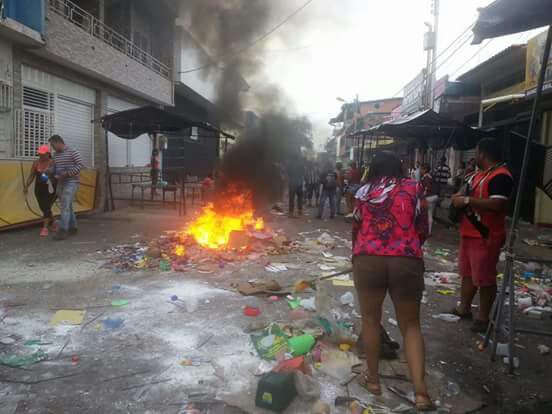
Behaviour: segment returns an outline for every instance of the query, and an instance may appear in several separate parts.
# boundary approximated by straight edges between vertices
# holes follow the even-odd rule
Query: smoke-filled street
[[[552,413],[552,155],[552,0],[419,0],[415,1],[299,0],[0,0],[0,414],[86,413],[203,414],[245,413],[249,414]]]

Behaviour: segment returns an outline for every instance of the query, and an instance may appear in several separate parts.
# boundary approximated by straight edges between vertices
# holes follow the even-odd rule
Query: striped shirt
[[[81,157],[79,153],[71,148],[66,146],[62,152],[56,152],[54,156],[55,170],[55,174],[58,175],[65,174],[64,182],[79,182],[79,176],[80,172],[83,167],[83,162]]]

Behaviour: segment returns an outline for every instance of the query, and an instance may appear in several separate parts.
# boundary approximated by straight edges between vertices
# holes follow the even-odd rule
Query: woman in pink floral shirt
[[[423,188],[414,180],[404,177],[400,159],[392,152],[384,151],[374,157],[366,183],[357,193],[353,229],[353,272],[362,314],[363,332],[368,369],[362,379],[363,385],[371,392],[377,395],[381,394],[378,372],[382,304],[388,291],[394,305],[400,329],[404,339],[410,374],[415,390],[417,411],[430,411],[436,409],[428,394],[425,378],[425,352],[419,317],[420,303],[424,288],[424,269],[422,245],[427,235],[427,216],[423,200]]]

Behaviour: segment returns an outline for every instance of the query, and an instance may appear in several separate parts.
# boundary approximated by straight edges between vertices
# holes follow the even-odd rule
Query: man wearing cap
[[[69,235],[77,234],[77,222],[72,205],[78,190],[80,180],[79,179],[80,172],[83,167],[83,163],[80,154],[75,150],[67,146],[62,138],[58,135],[53,135],[49,140],[50,144],[55,150],[54,160],[55,168],[55,176],[58,182],[57,192],[60,202],[61,214],[59,222],[59,229],[57,233],[54,237],[55,240],[65,240]]]

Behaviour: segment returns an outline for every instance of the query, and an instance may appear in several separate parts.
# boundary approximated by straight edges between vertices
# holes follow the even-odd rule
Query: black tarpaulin
[[[497,0],[486,7],[479,10],[480,15],[473,29],[474,35],[473,44],[479,44],[485,39],[497,37],[525,31],[548,25],[552,23],[552,0]]]
[[[219,133],[228,138],[233,139],[234,137],[204,122],[191,120],[181,115],[173,113],[151,106],[147,106],[128,110],[104,116],[100,120],[103,128],[123,139],[134,139],[143,134],[151,134],[158,133],[165,134],[178,132],[193,127],[198,127],[207,130]]]
[[[429,109],[411,115],[394,120],[382,123],[367,130],[361,130],[351,136],[385,136],[395,138],[410,139],[419,141],[423,144],[429,144],[436,145],[440,147],[448,147],[453,146],[458,149],[462,150],[474,148],[479,136],[478,131],[457,121],[449,119]]]

